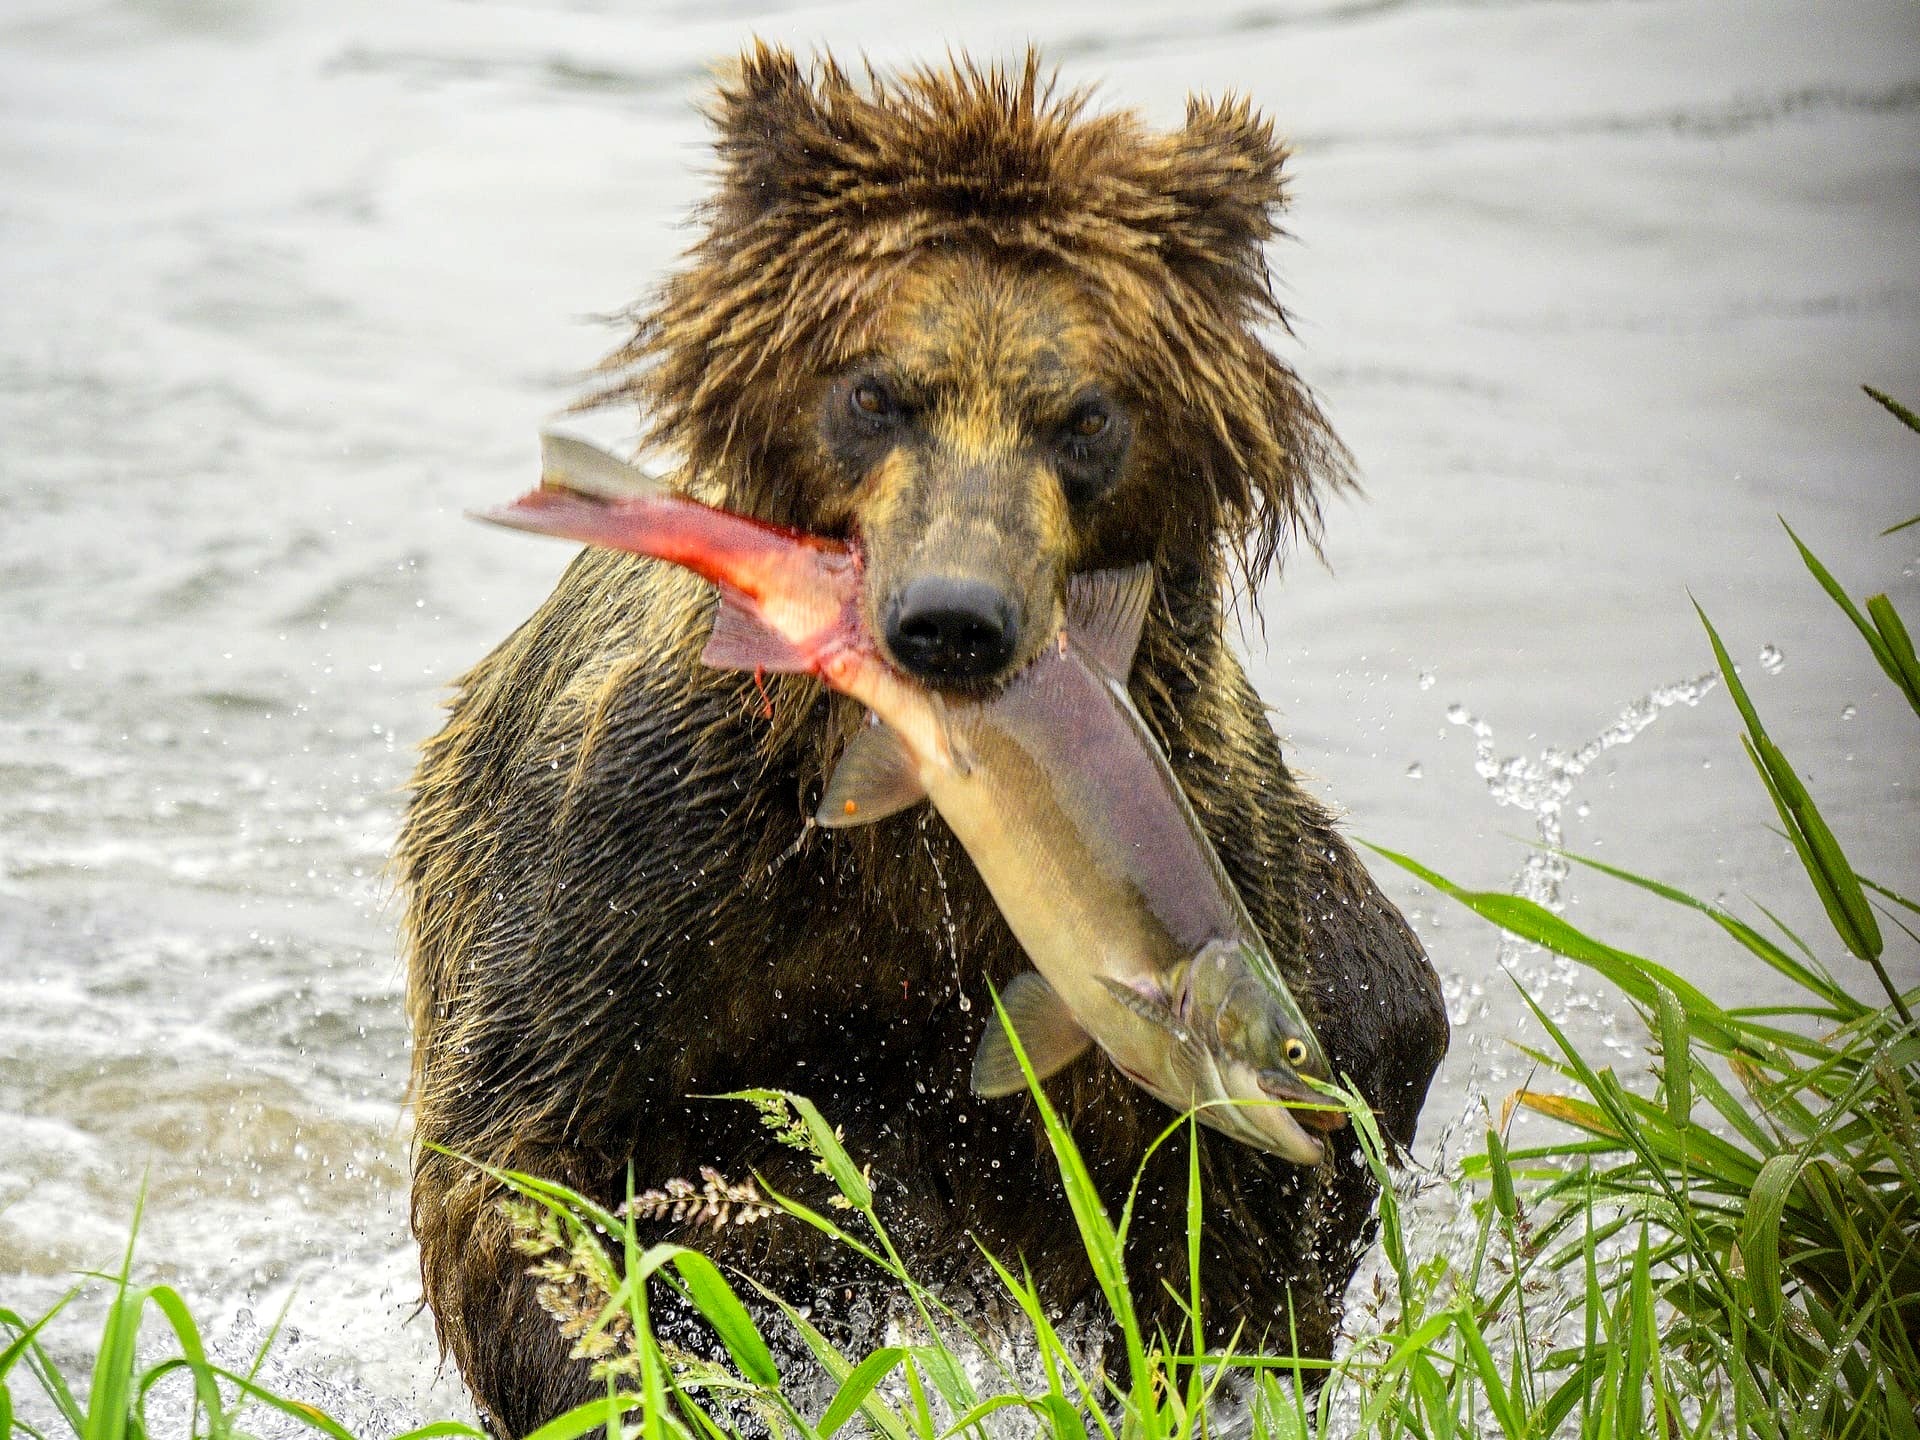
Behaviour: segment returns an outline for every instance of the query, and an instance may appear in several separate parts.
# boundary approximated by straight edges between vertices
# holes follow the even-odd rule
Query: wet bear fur
[[[1283,322],[1263,260],[1282,198],[1283,147],[1245,102],[1191,101],[1184,126],[1164,135],[1052,89],[1031,59],[1007,72],[957,65],[882,81],[760,47],[726,74],[712,109],[721,168],[702,238],[637,319],[596,400],[638,401],[654,448],[703,499],[863,543],[873,605],[918,566],[988,574],[1021,599],[1020,661],[1048,639],[1049,602],[1071,572],[1151,561],[1157,589],[1130,688],[1338,1069],[1352,1076],[1398,1142],[1408,1143],[1448,1031],[1435,977],[1413,934],[1291,771],[1225,634],[1234,580],[1255,589],[1290,538],[1316,539],[1321,495],[1347,483],[1343,454],[1305,388],[1261,338]],[[989,990],[1029,967],[964,854],[924,806],[865,829],[830,834],[804,826],[859,711],[805,677],[768,677],[771,717],[753,680],[700,665],[714,596],[675,568],[594,550],[580,555],[539,611],[466,675],[416,774],[397,856],[405,891],[417,1135],[412,1220],[437,1331],[496,1431],[517,1436],[595,1392],[511,1251],[496,1187],[459,1155],[560,1180],[605,1200],[710,1166],[822,1204],[824,1181],[736,1104],[694,1098],[751,1086],[798,1090],[842,1126],[920,1276],[986,1293],[995,1288],[971,1238],[1029,1266],[1047,1299],[1068,1308],[1097,1294],[1030,1100],[981,1101],[968,1093],[968,1063],[992,1014]],[[1201,1130],[1208,1333],[1326,1357],[1369,1225],[1374,1186],[1344,1133],[1318,1168],[1300,1168]],[[1170,1114],[1094,1051],[1048,1083],[1101,1185],[1116,1201]],[[796,1301],[877,1283],[809,1227],[772,1221],[697,1240]],[[1184,1294],[1185,1146],[1171,1143],[1149,1163],[1128,1254],[1147,1322],[1179,1327],[1165,1281]],[[1090,402],[1122,432],[1094,455],[1078,438]]]

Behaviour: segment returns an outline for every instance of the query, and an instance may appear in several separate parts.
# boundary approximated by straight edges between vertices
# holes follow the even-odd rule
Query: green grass
[[[274,1336],[271,1331],[245,1373],[225,1368],[210,1361],[197,1324],[183,1298],[170,1286],[133,1283],[133,1258],[145,1188],[136,1201],[131,1236],[117,1271],[88,1277],[48,1311],[31,1321],[2,1306],[0,1309],[0,1440],[19,1434],[38,1438],[43,1432],[19,1416],[14,1397],[22,1371],[63,1424],[65,1432],[84,1440],[140,1440],[173,1432],[148,1425],[148,1402],[156,1387],[171,1376],[184,1375],[192,1393],[187,1432],[214,1440],[244,1440],[249,1406],[280,1412],[335,1440],[355,1440],[347,1430],[310,1405],[276,1394],[256,1381]],[[83,1400],[81,1384],[65,1375],[42,1341],[43,1331],[90,1285],[105,1293],[106,1307]],[[170,1335],[175,1354],[144,1364],[135,1352],[150,1311]],[[396,1440],[421,1440],[454,1435],[485,1439],[475,1428],[455,1421],[420,1426]]]
[[[1144,1332],[1123,1255],[1135,1197],[1106,1209],[1062,1120],[1033,1088],[1089,1263],[1122,1343],[1099,1370],[1059,1333],[1029,1278],[982,1251],[1008,1302],[1031,1329],[1033,1360],[1018,1371],[905,1266],[859,1160],[807,1099],[770,1090],[738,1094],[832,1181],[837,1201],[823,1213],[771,1192],[710,1177],[704,1204],[817,1228],[889,1279],[916,1321],[867,1354],[843,1353],[790,1301],[681,1244],[644,1244],[634,1220],[532,1176],[495,1172],[512,1193],[518,1241],[556,1319],[605,1384],[605,1396],[543,1426],[536,1440],[564,1440],[605,1428],[654,1440],[726,1440],[750,1417],[763,1429],[811,1440],[864,1431],[885,1440],[998,1434],[1010,1417],[1049,1440],[1187,1440],[1208,1433],[1223,1389],[1250,1411],[1254,1440],[1336,1433],[1381,1437],[1677,1437],[1719,1434],[1920,1439],[1920,1029],[1884,961],[1889,932],[1915,943],[1920,906],[1884,880],[1857,874],[1798,773],[1770,735],[1704,612],[1707,638],[1746,729],[1741,741],[1833,934],[1808,943],[1761,909],[1755,921],[1626,869],[1565,857],[1673,912],[1673,944],[1697,945],[1689,925],[1790,982],[1792,1000],[1765,1007],[1723,1005],[1656,960],[1609,945],[1527,899],[1464,888],[1401,854],[1381,853],[1498,927],[1587,967],[1617,990],[1645,1021],[1651,1074],[1627,1079],[1593,1061],[1536,1005],[1547,1043],[1531,1053],[1544,1077],[1511,1102],[1552,1122],[1548,1141],[1510,1148],[1504,1115],[1452,1183],[1472,1222],[1468,1242],[1444,1254],[1420,1254],[1369,1109],[1344,1095],[1363,1155],[1381,1182],[1382,1278],[1362,1329],[1331,1366],[1247,1349],[1201,1328],[1199,1238],[1205,1212],[1196,1163],[1189,1163],[1189,1288],[1177,1334]],[[211,1363],[186,1303],[168,1286],[135,1284],[131,1241],[117,1271],[82,1282],[105,1311],[85,1403],[41,1340],[47,1324],[82,1291],[33,1320],[0,1308],[0,1440],[41,1433],[20,1420],[14,1394],[24,1383],[82,1440],[148,1437],[147,1397],[170,1374],[188,1377],[192,1436],[237,1440],[260,1406],[342,1440],[341,1425],[243,1374]],[[1794,535],[1801,558],[1920,718],[1920,667],[1903,621],[1883,595],[1859,605]],[[695,1358],[661,1343],[649,1321],[649,1296],[673,1288],[709,1321],[728,1361]],[[824,1399],[779,1366],[791,1336],[831,1382]],[[143,1364],[134,1343],[149,1312],[172,1338],[172,1355]],[[1194,1152],[1194,1118],[1181,1117],[1155,1141]],[[703,1202],[688,1183],[623,1210]],[[479,1433],[445,1421],[404,1438]]]

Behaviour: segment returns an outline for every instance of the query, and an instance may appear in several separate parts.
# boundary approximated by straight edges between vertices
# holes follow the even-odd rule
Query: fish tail
[[[621,501],[662,493],[664,488],[657,479],[586,441],[554,432],[541,432],[542,487],[560,489],[606,501]]]

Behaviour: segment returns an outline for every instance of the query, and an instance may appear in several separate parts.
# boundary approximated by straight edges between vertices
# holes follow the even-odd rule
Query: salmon
[[[702,660],[720,668],[812,674],[871,712],[833,771],[815,819],[828,829],[868,824],[929,800],[971,858],[1034,969],[1013,977],[1000,1001],[1037,1077],[1053,1075],[1095,1045],[1139,1087],[1236,1140],[1306,1166],[1323,1159],[1323,1136],[1345,1123],[1344,1111],[1313,1087],[1332,1081],[1329,1060],[1126,688],[1152,588],[1150,566],[1071,577],[1051,645],[995,692],[976,698],[949,697],[908,680],[880,653],[860,611],[861,562],[857,548],[722,511],[672,491],[585,441],[545,435],[541,488],[480,518],[511,527],[634,552],[685,566],[719,587],[720,601]],[[971,1087],[984,1098],[1014,1094],[1026,1081],[1004,1028],[990,1027],[973,1061]]]

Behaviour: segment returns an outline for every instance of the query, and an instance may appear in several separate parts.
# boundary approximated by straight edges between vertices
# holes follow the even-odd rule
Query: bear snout
[[[900,588],[887,608],[884,626],[886,644],[899,664],[912,675],[933,685],[978,683],[998,676],[1015,656],[1018,638],[1018,608],[1013,597],[997,586],[975,579],[932,574],[914,578]]]
[[[1072,539],[1070,519],[1051,474],[1036,463],[967,453],[939,437],[919,446],[901,446],[863,489],[854,522],[866,558],[866,619],[887,658],[913,679],[936,690],[975,692],[1006,680],[1044,645],[1059,603],[1058,590]]]

